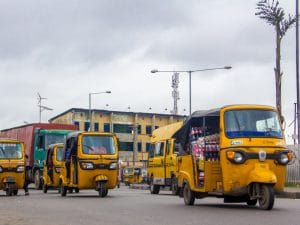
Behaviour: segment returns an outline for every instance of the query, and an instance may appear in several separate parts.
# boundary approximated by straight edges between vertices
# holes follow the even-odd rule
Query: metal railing
[[[298,147],[299,146],[288,146],[289,149],[293,150],[294,154],[294,158],[292,162],[292,163],[287,166],[286,183],[291,184],[300,184],[300,151]]]

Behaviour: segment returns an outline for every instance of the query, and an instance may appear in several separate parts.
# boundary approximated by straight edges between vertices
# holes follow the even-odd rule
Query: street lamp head
[[[110,94],[112,92],[108,90],[109,91],[104,92]]]
[[[157,69],[153,69],[152,71],[151,69],[151,73],[157,73],[159,71]]]
[[[228,70],[232,68],[231,66],[223,66],[225,67],[223,68]]]

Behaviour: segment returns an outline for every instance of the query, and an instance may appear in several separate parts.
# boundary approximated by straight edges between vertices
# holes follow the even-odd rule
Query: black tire
[[[48,190],[48,188],[47,184],[44,184],[43,187],[43,193],[45,193],[46,194]]]
[[[13,192],[14,191],[10,188],[7,188],[6,191],[6,196],[12,196]]]
[[[173,195],[179,195],[179,190],[178,185],[176,181],[176,178],[173,177],[171,180],[171,190]]]
[[[264,210],[271,210],[273,208],[274,204],[275,196],[273,186],[264,184],[263,183],[260,187],[260,191],[259,196],[260,196],[258,200],[259,202],[259,207]]]
[[[251,206],[255,206],[257,203],[257,199],[253,199],[253,200],[248,199],[246,203],[247,203],[247,205]]]
[[[65,197],[67,194],[68,187],[67,189],[66,185],[65,187],[61,181],[60,189],[61,189],[60,193],[62,197]]]
[[[39,170],[36,170],[34,174],[34,179],[35,189],[37,190],[41,190],[42,188],[41,174]]]
[[[99,186],[98,192],[100,197],[102,198],[107,196],[108,192],[107,188],[106,187],[106,182],[101,182],[100,181]]]
[[[150,185],[150,193],[153,194],[159,194],[160,188],[160,186],[158,185],[154,185],[153,182],[153,178],[151,178]]]
[[[71,187],[68,192],[71,194],[73,193],[73,189]]]
[[[75,188],[75,193],[79,193],[79,188]]]
[[[16,190],[13,190],[13,195],[16,195],[14,196],[18,195],[18,189],[14,189]]]
[[[194,193],[190,188],[188,183],[186,183],[183,188],[183,193],[184,201],[185,205],[194,205],[195,199],[195,195]]]

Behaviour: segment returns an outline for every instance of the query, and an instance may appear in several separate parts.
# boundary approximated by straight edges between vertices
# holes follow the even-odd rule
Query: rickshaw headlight
[[[55,167],[55,169],[56,173],[60,173],[61,169],[60,167]]]
[[[18,166],[16,171],[19,172],[23,172],[25,169],[25,167],[23,166]]]
[[[81,165],[82,169],[94,169],[94,167],[93,163],[89,162],[81,162]]]
[[[227,158],[228,160],[234,163],[238,163],[239,164],[244,162],[245,161],[245,157],[243,153],[240,151],[228,151],[226,152]]]
[[[281,153],[279,157],[279,163],[285,165],[290,161],[289,158],[288,153]]]
[[[109,169],[116,169],[118,164],[115,162],[114,162],[109,165]]]

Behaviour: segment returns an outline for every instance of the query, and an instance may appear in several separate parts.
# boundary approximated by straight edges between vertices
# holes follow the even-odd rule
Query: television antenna
[[[38,93],[37,92],[38,98],[36,99],[38,99],[39,115],[39,123],[41,123],[41,117],[42,111],[47,110],[52,111],[50,110],[54,110],[52,108],[45,106],[42,105],[42,100],[48,99],[44,97],[43,97]]]

